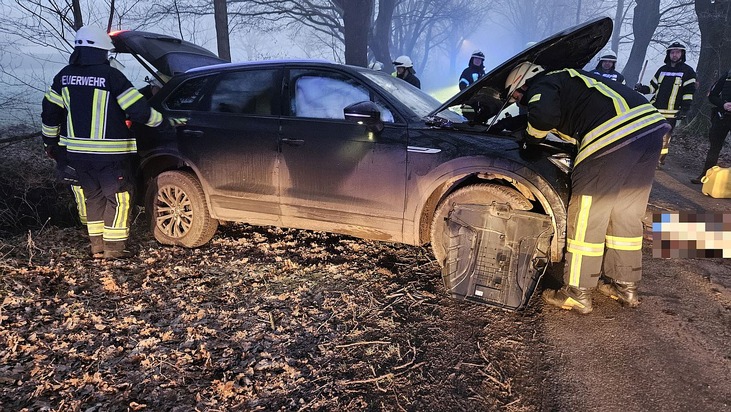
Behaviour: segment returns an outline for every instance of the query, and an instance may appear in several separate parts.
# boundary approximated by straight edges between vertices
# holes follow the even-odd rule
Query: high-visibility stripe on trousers
[[[641,279],[643,220],[662,144],[662,137],[667,129],[666,125],[609,153],[588,157],[572,171],[572,193],[569,203],[568,213],[566,262],[563,281],[572,287],[595,288],[601,274],[619,281],[635,282]]]
[[[80,222],[84,225],[88,224],[87,223],[87,218],[86,203],[83,190],[81,186],[77,185],[70,185],[74,196],[78,214]]]
[[[104,242],[125,241],[129,236],[130,213],[133,205],[133,188],[131,164],[128,160],[110,161],[103,159],[99,161],[73,161],[86,199],[87,229],[90,236],[103,236]]]

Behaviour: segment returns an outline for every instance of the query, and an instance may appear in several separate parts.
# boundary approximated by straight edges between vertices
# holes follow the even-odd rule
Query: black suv
[[[571,152],[573,145],[558,141],[544,143],[539,150],[523,151],[515,137],[489,126],[514,109],[483,103],[499,98],[509,71],[519,62],[530,61],[552,68],[582,68],[606,43],[612,32],[612,19],[600,18],[553,35],[513,57],[444,104],[399,79],[379,71],[321,61],[289,60],[223,64],[215,55],[195,45],[162,35],[130,31],[117,32],[112,35],[117,52],[131,53],[156,76],[167,82],[150,101],[166,117],[165,125],[155,129],[134,125],[139,147],[141,177],[146,193],[145,203],[155,238],[163,244],[197,247],[211,240],[220,221],[235,221],[340,233],[363,238],[419,245],[431,242],[436,258],[443,266],[448,242],[447,217],[457,204],[507,205],[512,209],[550,216],[554,234],[549,253],[553,262],[563,259]]]

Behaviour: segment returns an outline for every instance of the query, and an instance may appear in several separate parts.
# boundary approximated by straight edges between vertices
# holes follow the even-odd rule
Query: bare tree
[[[376,60],[386,64],[391,62],[390,48],[392,29],[391,31],[393,16],[398,0],[378,0],[378,10],[373,27],[369,44],[371,50]]]
[[[231,54],[229,38],[228,17],[227,5],[226,0],[213,0],[214,10],[214,19],[215,23],[218,52],[219,57],[228,61],[231,61]]]
[[[701,35],[701,46],[697,69],[698,79],[698,85],[694,102],[690,115],[696,114],[701,106],[707,103],[705,97],[712,84],[724,73],[731,69],[731,19],[731,0],[695,0],[695,12],[698,18],[698,22]]]

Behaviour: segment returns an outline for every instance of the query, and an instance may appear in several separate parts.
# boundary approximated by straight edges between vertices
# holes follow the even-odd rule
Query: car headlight
[[[573,159],[569,154],[565,153],[558,153],[547,158],[562,171],[567,174],[571,172],[573,165]]]

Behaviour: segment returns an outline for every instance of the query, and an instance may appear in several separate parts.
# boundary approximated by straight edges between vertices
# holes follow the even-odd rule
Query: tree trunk
[[[111,0],[109,17],[107,27],[106,29],[107,33],[111,32],[114,17],[115,11],[115,0]]]
[[[612,37],[611,42],[611,49],[618,57],[618,49],[619,45],[624,12],[624,0],[618,0],[617,3],[614,22]]]
[[[369,33],[374,0],[340,0],[335,2],[343,9],[344,43],[345,64],[367,67],[368,63],[367,53],[368,49],[368,33]]]
[[[376,60],[384,64],[384,67],[390,67],[392,60],[390,52],[391,34],[391,28],[393,15],[396,5],[396,0],[379,0],[378,15],[375,21],[374,28],[370,42],[370,47],[374,55]]]
[[[73,27],[76,31],[84,25],[82,11],[81,12],[80,0],[73,0],[72,3],[72,11],[74,18],[74,27]]]
[[[227,61],[231,61],[231,55],[229,37],[228,16],[226,0],[213,0],[214,10],[214,17],[217,40],[218,53],[218,57]]]
[[[639,79],[640,74],[645,58],[647,50],[653,35],[659,23],[660,17],[660,0],[636,0],[637,4],[634,9],[633,26],[634,40],[630,55],[623,71],[627,84],[631,86],[640,81],[647,83],[659,66],[656,64],[649,64],[643,78]]]
[[[707,93],[714,82],[724,73],[731,69],[731,28],[729,24],[731,20],[731,1],[725,0],[695,0],[695,9],[701,34],[701,47],[697,70],[697,87],[689,117],[694,116],[707,100]]]

